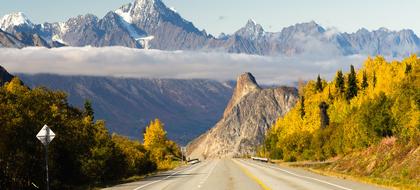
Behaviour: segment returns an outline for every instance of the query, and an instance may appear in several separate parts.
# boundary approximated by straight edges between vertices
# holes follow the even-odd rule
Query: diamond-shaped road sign
[[[55,137],[55,133],[46,125],[45,124],[41,130],[40,130],[36,136],[44,145],[48,145],[54,138]]]

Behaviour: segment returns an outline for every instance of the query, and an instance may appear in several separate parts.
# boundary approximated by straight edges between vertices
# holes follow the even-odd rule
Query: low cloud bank
[[[176,51],[144,50],[121,47],[105,47],[101,48],[87,47],[71,47],[47,49],[30,47],[22,49],[11,49],[5,48],[0,50],[0,64],[12,73],[26,73],[31,74],[46,73],[68,75],[110,76],[119,77],[149,78],[202,79],[212,79],[221,81],[234,80],[240,74],[244,72],[251,72],[261,84],[284,84],[289,85],[299,80],[314,79],[318,74],[330,80],[338,69],[348,70],[349,65],[361,66],[366,56],[359,55],[345,56],[319,56],[315,57],[302,55],[289,57],[285,56],[271,57],[251,55],[210,52]]]

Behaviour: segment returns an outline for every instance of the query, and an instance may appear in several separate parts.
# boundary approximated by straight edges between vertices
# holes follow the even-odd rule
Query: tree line
[[[130,176],[147,174],[159,170],[169,169],[175,166],[181,155],[178,145],[167,139],[163,123],[157,119],[151,122],[144,132],[144,143],[118,135],[109,133],[103,120],[95,120],[91,103],[87,101],[83,109],[75,108],[68,103],[67,96],[64,92],[50,90],[44,87],[29,89],[17,78],[0,87],[0,189],[45,189],[45,170],[44,147],[35,136],[45,123],[56,133],[56,138],[50,143],[49,150],[50,184],[51,189],[88,189],[102,183],[119,180]]]
[[[298,89],[300,98],[295,107],[283,117],[279,118],[271,128],[266,135],[264,143],[259,149],[258,153],[262,156],[289,161],[304,160],[324,160],[338,155],[342,155],[374,145],[380,142],[382,138],[392,136],[398,138],[398,143],[416,146],[420,145],[420,82],[419,78],[420,64],[420,59],[414,55],[401,61],[388,62],[381,56],[367,59],[362,67],[357,72],[352,65],[348,74],[338,70],[335,77],[330,83],[318,75],[317,79],[309,81]]]

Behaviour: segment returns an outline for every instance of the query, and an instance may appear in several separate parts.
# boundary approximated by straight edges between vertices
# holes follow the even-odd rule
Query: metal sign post
[[[182,156],[182,163],[184,163],[184,156],[186,153],[186,147],[181,147],[181,151],[182,155],[181,158]]]
[[[41,130],[40,130],[36,136],[41,142],[45,147],[45,158],[46,164],[45,162],[46,174],[46,189],[49,190],[49,183],[48,166],[48,146],[50,142],[54,139],[55,135],[55,133],[46,125],[45,124]]]

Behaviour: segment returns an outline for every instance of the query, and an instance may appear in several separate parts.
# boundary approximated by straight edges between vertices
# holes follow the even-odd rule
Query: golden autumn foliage
[[[72,107],[67,101],[67,95],[63,92],[49,90],[45,88],[37,88],[31,89],[25,86],[17,77],[0,87],[0,189],[32,189],[34,184],[44,190],[44,148],[35,136],[45,123],[56,133],[56,138],[49,144],[49,160],[51,183],[51,189],[75,189],[85,186],[91,187],[101,183],[118,180],[135,175],[141,175],[156,171],[158,163],[162,165],[160,160],[153,160],[151,155],[155,153],[155,146],[163,148],[165,155],[170,155],[171,150],[177,156],[177,146],[174,142],[166,140],[166,132],[161,128],[152,126],[148,145],[149,151],[141,142],[116,135],[111,135],[107,129],[104,121],[94,119],[94,111],[90,102],[86,102],[83,109]],[[162,123],[156,122],[157,126]]]
[[[150,122],[150,123],[146,128],[144,135],[144,148],[150,152],[151,159],[155,161],[157,164],[158,169],[169,169],[174,167],[174,160],[181,160],[181,154],[178,145],[174,142],[167,139],[166,132],[164,129],[164,124],[158,119],[154,119],[156,120]]]
[[[398,143],[420,144],[420,59],[414,55],[401,61],[388,62],[382,57],[368,58],[360,69],[351,73],[343,73],[339,70],[333,81],[328,82],[321,79],[310,81],[299,90],[301,98],[296,107],[283,117],[278,119],[267,134],[264,144],[259,153],[265,156],[287,160],[303,160],[310,159],[323,160],[341,154],[345,154],[377,144],[383,138],[391,136],[398,138]],[[326,108],[326,115],[322,118],[321,107]],[[327,123],[326,127],[321,127],[322,122]]]

